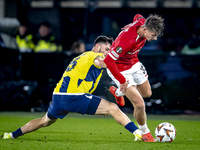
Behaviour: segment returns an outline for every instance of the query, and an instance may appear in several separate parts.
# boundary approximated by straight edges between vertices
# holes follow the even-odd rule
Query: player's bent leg
[[[127,98],[130,100],[134,107],[134,116],[142,133],[142,139],[146,142],[155,142],[155,141],[151,134],[149,129],[148,128],[146,124],[146,117],[145,106],[144,101],[139,92],[134,86],[132,86],[128,88],[125,94],[126,94]]]
[[[139,85],[137,85],[137,89],[143,98],[147,98],[151,96],[152,94],[151,87],[148,80],[146,80],[143,84]]]
[[[132,86],[128,88],[125,94],[132,104],[133,104],[134,108],[134,116],[139,125],[141,125],[145,124],[146,120],[145,105],[144,101],[137,89],[133,86]]]
[[[116,121],[118,123],[122,125],[129,131],[133,134],[135,135],[135,137],[134,141],[142,141],[142,138],[141,133],[137,126],[136,126],[133,121],[132,123],[131,121],[119,108],[115,103],[112,103],[102,99],[99,105],[95,114],[102,114],[109,115],[113,116],[113,117]]]

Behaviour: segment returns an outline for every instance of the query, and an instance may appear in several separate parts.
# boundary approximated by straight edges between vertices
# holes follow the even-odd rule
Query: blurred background
[[[164,35],[156,41],[151,42],[147,42],[139,54],[139,58],[146,68],[152,89],[153,95],[149,98],[145,99],[147,113],[158,114],[200,114],[200,12],[200,0],[0,0],[0,111],[46,111],[51,100],[52,92],[57,83],[60,79],[65,69],[71,60],[82,52],[91,50],[94,41],[97,36],[102,35],[110,36],[115,39],[123,26],[132,22],[134,16],[138,13],[142,15],[146,18],[151,14],[160,14],[165,20],[165,26]],[[97,90],[93,93],[115,103],[114,97],[108,91],[109,87],[114,84],[104,71],[104,73]],[[133,109],[130,102],[126,98],[126,105],[120,108],[125,112],[132,113]]]

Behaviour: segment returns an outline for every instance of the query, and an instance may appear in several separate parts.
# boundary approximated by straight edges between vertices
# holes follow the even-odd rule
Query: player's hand
[[[120,92],[121,90],[124,94],[125,93],[128,85],[128,83],[126,82],[122,84],[120,84]]]

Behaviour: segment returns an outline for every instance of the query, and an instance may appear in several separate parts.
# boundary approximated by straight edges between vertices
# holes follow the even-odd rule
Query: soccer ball
[[[174,126],[170,123],[166,122],[164,122],[160,124],[156,127],[155,132],[156,139],[160,142],[171,142],[175,139],[176,135],[176,130]]]

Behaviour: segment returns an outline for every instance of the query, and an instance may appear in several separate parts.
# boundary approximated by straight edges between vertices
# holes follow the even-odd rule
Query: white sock
[[[120,90],[118,87],[116,91],[115,90],[115,95],[118,97],[124,96],[124,93],[121,91]]]
[[[150,132],[150,130],[148,128],[146,122],[145,124],[141,126],[141,125],[138,124],[139,129],[140,129],[142,134],[146,134]]]
[[[134,136],[135,135],[137,134],[141,136],[142,135],[140,130],[138,129],[133,132]]]

